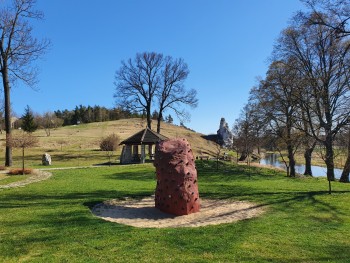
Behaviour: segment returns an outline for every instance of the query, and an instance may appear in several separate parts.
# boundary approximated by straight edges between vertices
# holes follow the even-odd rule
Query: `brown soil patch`
[[[217,200],[201,199],[201,208],[200,212],[195,213],[183,216],[176,216],[164,213],[154,207],[154,197],[148,197],[141,200],[127,200],[123,201],[119,200],[109,200],[97,205],[92,208],[92,213],[97,216],[105,220],[122,224],[143,228],[164,228],[187,227],[196,227],[221,224],[226,223],[231,223],[240,220],[252,218],[260,215],[265,211],[262,207],[249,202],[239,201]]]

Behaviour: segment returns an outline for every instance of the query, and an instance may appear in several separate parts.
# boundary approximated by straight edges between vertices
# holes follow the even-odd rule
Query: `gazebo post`
[[[146,157],[145,150],[145,145],[143,144],[141,144],[141,158],[140,163],[145,163],[145,158]]]
[[[123,149],[121,157],[121,162],[122,164],[126,163],[130,163],[132,160],[132,146],[130,145],[125,145],[125,147],[123,147]]]
[[[138,160],[139,156],[138,149],[138,145],[134,145],[132,146],[133,150],[133,154],[132,152],[133,158],[134,160]]]
[[[148,147],[149,156],[152,161],[153,158],[153,144],[149,144]]]

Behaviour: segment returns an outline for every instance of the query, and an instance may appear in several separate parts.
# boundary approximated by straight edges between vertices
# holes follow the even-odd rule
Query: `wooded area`
[[[303,148],[306,167],[305,174],[311,175],[311,156],[316,145],[321,149],[322,156],[327,167],[327,177],[329,181],[335,180],[334,173],[334,162],[336,142],[345,141],[349,146],[350,102],[350,46],[349,29],[346,22],[350,19],[350,1],[304,1],[309,8],[310,12],[300,12],[293,17],[288,27],[282,31],[274,47],[266,77],[259,80],[256,86],[251,89],[249,102],[242,111],[240,118],[236,120],[235,129],[236,147],[241,152],[248,154],[263,144],[280,152],[287,151],[288,160],[284,160],[288,169],[288,176],[295,176],[295,152]],[[350,157],[349,154],[340,182],[349,182]]]

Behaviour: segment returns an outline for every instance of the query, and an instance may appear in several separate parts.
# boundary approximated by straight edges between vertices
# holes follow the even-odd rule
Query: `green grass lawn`
[[[101,151],[97,150],[85,149],[68,149],[70,150],[58,151],[47,151],[51,156],[52,164],[49,168],[64,167],[78,167],[95,165],[108,162],[109,160],[106,152]],[[39,169],[44,167],[41,159],[44,152],[42,149],[26,149],[25,154],[25,167]],[[22,167],[22,156],[21,150],[17,149],[13,149],[13,167]],[[119,162],[119,156],[113,155],[110,162]],[[5,154],[1,154],[0,161],[3,159],[1,158]]]
[[[2,174],[4,175],[0,175],[0,186],[3,185],[9,184],[13,182],[21,181],[29,177],[29,175],[12,175]]]
[[[264,169],[239,166],[221,165],[220,170],[216,171],[214,162],[197,162],[200,194],[202,198],[244,200],[251,201],[266,208],[266,212],[260,217],[228,224],[195,228],[141,229],[105,221],[95,217],[91,213],[89,207],[106,199],[129,197],[138,198],[152,195],[155,187],[154,169],[151,164],[53,171],[54,176],[47,180],[24,187],[0,191],[0,262],[349,262],[350,256],[350,184],[333,183],[333,194],[329,195],[327,181],[323,178],[286,178],[283,173]]]

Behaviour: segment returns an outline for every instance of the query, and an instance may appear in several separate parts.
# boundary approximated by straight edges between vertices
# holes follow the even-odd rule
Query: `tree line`
[[[26,107],[24,114],[13,124],[15,129],[21,128],[26,131],[32,132],[39,128],[46,129],[49,137],[49,130],[53,128],[70,125],[76,125],[85,123],[100,122],[108,121],[131,118],[144,118],[144,116],[135,112],[131,112],[117,108],[107,109],[109,108],[98,106],[84,106],[80,105],[71,110],[57,110],[53,112],[48,111],[41,114],[32,112],[34,111],[28,106]],[[0,121],[2,127],[4,124],[4,122]],[[34,127],[32,128],[24,128],[26,127]],[[2,115],[0,111],[0,116]]]
[[[20,128],[25,131],[31,133],[38,129],[44,129],[47,136],[50,136],[51,130],[62,126],[75,125],[86,123],[110,121],[122,119],[137,118],[145,119],[146,117],[144,113],[133,112],[119,108],[108,108],[101,106],[85,106],[81,105],[77,106],[72,110],[57,110],[53,112],[45,112],[42,114],[36,113],[27,105],[24,114],[13,124],[15,129]],[[173,123],[173,118],[170,114],[160,120],[169,123]],[[3,113],[0,109],[0,132],[4,128]],[[159,114],[155,109],[152,113],[152,120],[158,120]]]
[[[323,149],[322,156],[327,168],[327,177],[329,182],[335,180],[334,173],[334,149],[336,142],[345,137],[348,150],[348,155],[340,181],[349,183],[350,159],[350,134],[349,130],[350,120],[350,31],[348,25],[350,18],[350,0],[343,1],[331,0],[317,1],[304,1],[309,10],[305,12],[298,12],[291,20],[288,27],[282,31],[273,49],[266,77],[259,79],[257,85],[251,89],[249,100],[234,126],[236,148],[248,155],[253,149],[266,145],[279,151],[287,151],[287,157],[284,161],[288,169],[288,176],[295,176],[295,152],[303,148],[306,167],[305,174],[311,174],[311,160],[313,151],[317,145]]]
[[[80,105],[71,110],[61,110],[53,111],[56,117],[63,120],[63,126],[68,125],[74,125],[82,123],[100,122],[116,120],[130,118],[140,118],[144,115],[135,111],[131,111],[119,108],[111,108],[111,109],[101,106],[86,106]]]

